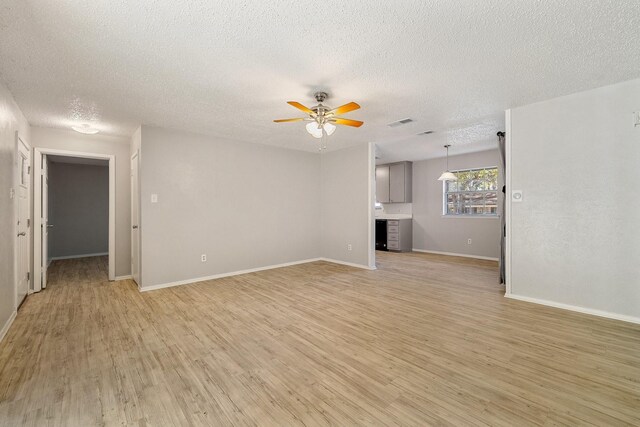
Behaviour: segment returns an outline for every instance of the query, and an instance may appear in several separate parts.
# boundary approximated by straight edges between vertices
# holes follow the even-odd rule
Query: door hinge
[[[27,175],[29,175],[31,170],[31,166],[28,166],[27,169]]]
[[[31,227],[30,226],[30,219],[27,219],[27,228]]]
[[[27,279],[29,282],[30,278],[30,272],[27,272]]]

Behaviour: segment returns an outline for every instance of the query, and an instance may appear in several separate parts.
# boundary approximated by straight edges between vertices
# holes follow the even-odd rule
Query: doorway
[[[17,210],[16,214],[17,218],[16,222],[17,226],[16,241],[16,266],[15,271],[16,293],[16,298],[15,305],[16,309],[20,306],[27,296],[29,290],[30,272],[30,259],[29,252],[31,233],[31,224],[29,200],[31,181],[31,163],[30,148],[17,134],[17,175],[16,179],[17,199]]]
[[[107,218],[108,227],[107,246],[108,268],[108,280],[115,280],[115,157],[111,155],[75,152],[50,149],[34,148],[34,176],[40,177],[34,181],[34,227],[38,232],[34,233],[34,262],[33,291],[37,292],[47,287],[48,271],[49,263],[52,259],[52,249],[58,253],[57,258],[76,258],[80,256],[104,255],[102,248],[99,252],[87,252],[87,247],[103,247],[99,241],[98,223],[100,215],[104,216],[105,212],[91,214],[82,226],[82,230],[78,231],[79,224],[74,224],[61,217],[55,218],[59,221],[58,230],[49,216],[51,211],[49,207],[50,195],[50,179],[51,165],[65,164],[78,166],[101,166],[108,168],[108,187]],[[68,205],[76,206],[72,195],[61,195],[61,200],[58,206],[68,207]],[[57,238],[58,245],[51,245],[49,241],[51,230],[55,230],[53,236]],[[89,201],[90,208],[94,209],[98,201]],[[83,180],[82,176],[76,175],[67,179]],[[100,178],[90,178],[86,180],[96,181]],[[83,253],[70,253],[76,251]]]
[[[43,196],[43,210],[48,213],[46,220],[46,246],[43,238],[43,254],[47,252],[47,274],[43,278],[43,287],[54,279],[60,280],[70,275],[74,275],[74,280],[99,281],[106,281],[108,277],[107,269],[108,257],[108,164],[107,160],[48,155],[46,169],[48,200],[46,200],[48,209],[44,210],[45,201]],[[87,258],[100,258],[91,260]]]

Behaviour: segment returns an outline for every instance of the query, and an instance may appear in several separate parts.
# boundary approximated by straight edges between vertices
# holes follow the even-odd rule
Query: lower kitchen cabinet
[[[412,250],[412,219],[407,219],[391,220],[387,220],[387,249],[390,251],[395,251],[406,252]]]

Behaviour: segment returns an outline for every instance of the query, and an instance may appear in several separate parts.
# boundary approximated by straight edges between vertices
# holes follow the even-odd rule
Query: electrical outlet
[[[202,254],[201,257],[201,262],[203,262],[203,263],[207,261],[207,256],[206,254]]]
[[[347,247],[348,251],[352,251],[352,244],[348,244]]]
[[[473,239],[469,238],[467,243],[469,244],[467,245],[471,245],[472,244],[472,240]]]

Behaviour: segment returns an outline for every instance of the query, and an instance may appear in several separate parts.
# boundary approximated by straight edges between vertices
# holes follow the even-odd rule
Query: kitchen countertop
[[[388,219],[386,220],[393,219],[412,219],[412,215],[408,214],[381,214],[375,216],[375,219]]]

